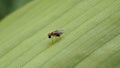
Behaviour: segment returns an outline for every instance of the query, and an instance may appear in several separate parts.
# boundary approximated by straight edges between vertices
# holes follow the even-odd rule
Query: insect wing
[[[60,35],[64,33],[64,31],[62,30],[58,30],[54,31],[55,34],[59,34]]]

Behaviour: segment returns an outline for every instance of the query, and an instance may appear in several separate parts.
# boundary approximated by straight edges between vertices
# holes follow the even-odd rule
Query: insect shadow
[[[52,40],[49,42],[49,45],[53,45],[60,42],[63,38],[64,37],[55,37],[50,39]]]

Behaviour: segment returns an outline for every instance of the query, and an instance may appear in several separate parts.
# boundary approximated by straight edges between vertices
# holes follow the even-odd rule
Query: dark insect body
[[[55,31],[54,31],[48,34],[48,38],[55,37],[60,37],[63,33],[65,31],[61,30],[57,30]]]

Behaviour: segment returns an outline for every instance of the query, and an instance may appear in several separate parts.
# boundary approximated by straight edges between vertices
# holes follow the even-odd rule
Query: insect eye
[[[50,34],[49,36],[48,34],[48,38],[51,38]]]

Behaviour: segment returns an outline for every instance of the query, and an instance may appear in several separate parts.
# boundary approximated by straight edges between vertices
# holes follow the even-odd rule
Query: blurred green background
[[[33,0],[0,0],[0,20],[4,18],[6,18],[4,17],[11,13],[17,9],[18,9],[26,4],[31,1]]]

